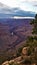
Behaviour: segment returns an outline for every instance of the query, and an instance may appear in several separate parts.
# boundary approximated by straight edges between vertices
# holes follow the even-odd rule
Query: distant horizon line
[[[8,18],[15,19],[35,19],[35,17],[25,17],[16,16],[12,17],[0,17],[0,19]]]

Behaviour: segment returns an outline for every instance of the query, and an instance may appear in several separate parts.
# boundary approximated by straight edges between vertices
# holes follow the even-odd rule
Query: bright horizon
[[[22,10],[27,11],[31,11],[37,13],[37,0],[1,0],[0,2],[10,7],[11,8],[16,8],[16,7],[21,9]]]

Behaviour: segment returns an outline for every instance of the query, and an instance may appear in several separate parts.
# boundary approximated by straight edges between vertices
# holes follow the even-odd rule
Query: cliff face
[[[7,21],[2,21],[4,22],[0,23],[0,58],[3,57],[7,58],[5,59],[12,58],[12,56],[15,52],[16,54],[16,49],[17,49],[21,46],[25,44],[25,40],[27,39],[27,36],[31,35],[31,32],[32,28],[30,24],[29,24],[31,20],[5,20]]]

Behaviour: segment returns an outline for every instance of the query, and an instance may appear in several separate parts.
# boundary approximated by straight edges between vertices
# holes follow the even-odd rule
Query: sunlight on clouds
[[[33,1],[37,1],[37,0],[18,0],[21,1],[28,1],[32,2]]]
[[[9,6],[10,7],[18,7],[20,3],[21,4],[23,2],[28,2],[35,4],[36,4],[37,0],[0,0],[0,2],[1,2]],[[34,2],[32,2],[32,1],[33,1]]]
[[[34,5],[37,5],[37,0],[1,0],[0,2],[1,2],[6,5],[10,7],[11,8],[16,8],[17,7],[23,10],[28,11],[36,12],[37,14],[37,7]]]
[[[32,2],[33,1],[37,1],[37,0],[25,0],[23,1],[28,1]]]
[[[18,7],[18,3],[17,0],[1,0],[0,2],[1,2],[12,8],[14,7]]]

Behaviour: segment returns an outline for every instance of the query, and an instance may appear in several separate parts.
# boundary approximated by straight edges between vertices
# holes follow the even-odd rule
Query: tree
[[[22,51],[23,47],[23,46],[19,48],[16,54],[17,57],[21,56]]]
[[[27,44],[25,45],[29,46],[29,48],[28,52],[31,56],[31,61],[34,62],[34,60],[37,64],[37,49],[35,53],[35,48],[37,48],[37,15],[36,13],[35,19],[32,20],[30,24],[33,25],[33,30],[32,28],[33,31],[32,32],[33,36],[29,36],[27,40]]]
[[[35,20],[34,18],[30,24],[34,26],[33,31],[32,33],[35,34],[37,34],[37,15],[36,13]]]
[[[33,23],[34,28],[33,26],[33,30],[32,34],[34,35],[35,34],[34,38],[33,39],[34,45],[31,45],[35,47],[33,48],[37,48],[37,13],[34,20],[33,19],[31,26]],[[35,52],[34,53],[34,59],[37,64],[37,51]]]

